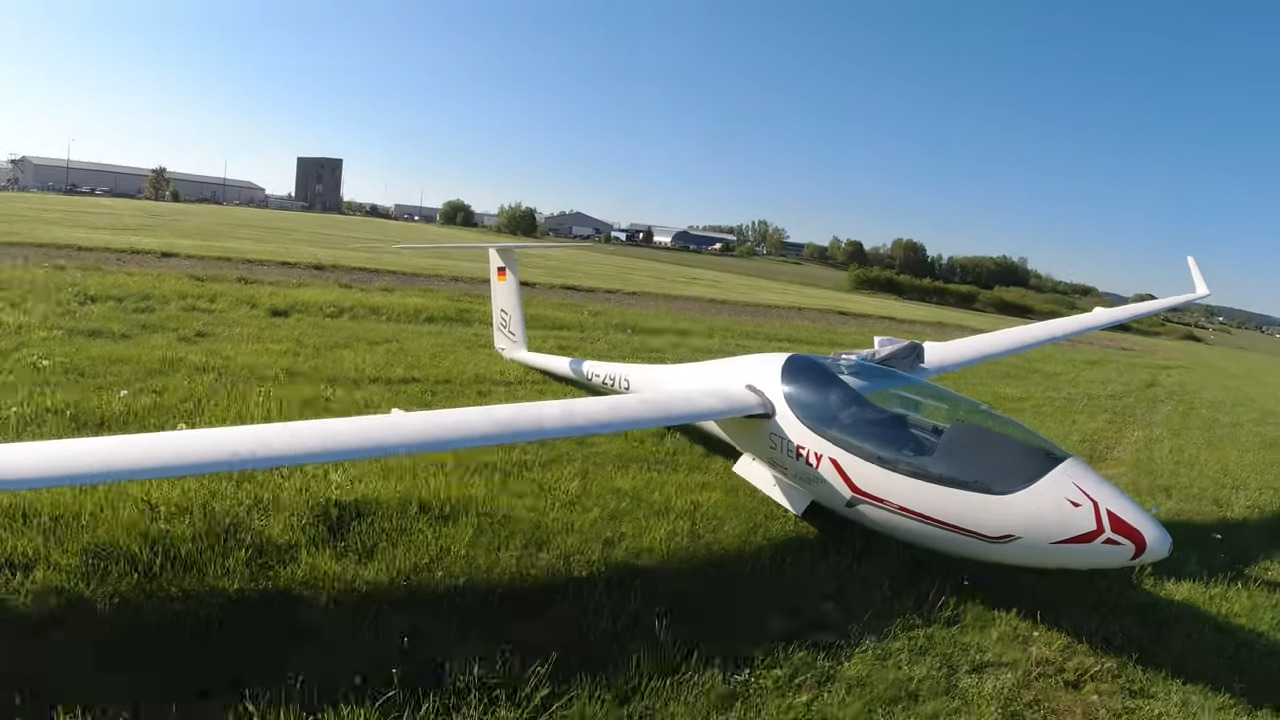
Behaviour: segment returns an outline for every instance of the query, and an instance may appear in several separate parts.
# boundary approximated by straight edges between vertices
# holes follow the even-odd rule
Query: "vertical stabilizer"
[[[489,260],[489,272],[494,348],[506,357],[528,351],[523,309],[520,292],[520,280],[515,255],[516,249],[556,249],[590,247],[592,242],[509,242],[505,243],[455,243],[399,244],[394,248],[433,249],[487,249]]]
[[[519,272],[516,264],[514,248],[489,248],[490,282],[494,348],[504,355],[528,350],[523,309],[520,292]]]

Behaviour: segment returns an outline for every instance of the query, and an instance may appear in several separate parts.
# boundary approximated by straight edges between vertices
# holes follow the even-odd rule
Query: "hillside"
[[[1191,305],[1204,314],[1214,317],[1223,317],[1229,323],[1252,329],[1261,329],[1267,327],[1280,327],[1280,318],[1256,312],[1226,306],[1203,303],[1192,303]],[[1111,302],[1117,304],[1126,304],[1130,296],[1108,291],[1101,291],[1101,295]]]

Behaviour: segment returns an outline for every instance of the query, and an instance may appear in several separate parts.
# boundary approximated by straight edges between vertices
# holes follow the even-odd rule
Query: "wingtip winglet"
[[[1195,286],[1195,292],[1198,294],[1209,295],[1210,291],[1197,264],[1193,256],[1187,256],[1187,260],[1193,279]]]

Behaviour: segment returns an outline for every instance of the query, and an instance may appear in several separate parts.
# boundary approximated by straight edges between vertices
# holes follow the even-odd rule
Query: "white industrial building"
[[[69,188],[89,188],[101,190],[115,195],[140,196],[144,184],[151,173],[151,169],[101,163],[36,156],[23,156],[12,161],[14,184],[18,190],[36,190],[59,191]],[[219,202],[262,205],[266,200],[265,188],[250,181],[170,171],[166,172],[173,186],[177,188],[183,199],[203,198]]]
[[[441,208],[397,203],[393,205],[392,214],[396,219],[416,219],[431,223],[437,222],[439,211]]]
[[[610,233],[614,230],[614,224],[577,211],[545,216],[542,220],[550,235],[570,237],[586,237]]]
[[[664,246],[679,247],[702,250],[720,250],[728,244],[732,244],[737,238],[731,234],[691,229],[649,226],[652,227],[654,245]]]
[[[290,196],[284,196],[276,194],[265,194],[265,203],[266,207],[274,209],[282,209],[299,211],[307,209],[307,203],[302,201],[295,200]]]

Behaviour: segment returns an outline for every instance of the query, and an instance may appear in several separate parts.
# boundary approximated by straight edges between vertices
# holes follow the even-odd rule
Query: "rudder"
[[[505,357],[528,350],[520,288],[519,272],[515,258],[515,249],[554,249],[587,247],[593,244],[588,242],[508,242],[504,243],[454,243],[400,244],[392,247],[410,249],[487,249],[489,257],[489,274],[494,348]]]
[[[528,350],[520,289],[519,272],[516,264],[514,248],[498,248],[490,247],[488,251],[489,257],[493,337],[495,349],[504,355]]]

